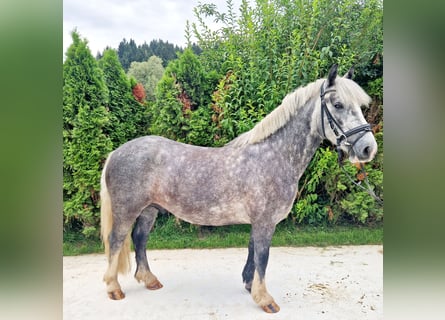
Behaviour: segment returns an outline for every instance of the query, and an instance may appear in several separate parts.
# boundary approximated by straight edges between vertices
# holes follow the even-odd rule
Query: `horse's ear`
[[[354,74],[354,67],[351,67],[348,71],[344,76],[344,77],[348,79],[352,79],[352,78]]]
[[[336,64],[334,64],[331,68],[328,75],[327,82],[327,87],[333,86],[335,82],[336,76],[337,78],[337,73],[338,65]]]

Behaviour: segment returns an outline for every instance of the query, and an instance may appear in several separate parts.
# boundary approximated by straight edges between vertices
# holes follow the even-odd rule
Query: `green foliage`
[[[127,141],[145,133],[146,127],[146,106],[137,102],[132,95],[132,85],[119,62],[116,51],[110,49],[105,51],[101,59],[97,61],[93,58],[87,46],[87,40],[81,40],[78,32],[72,32],[73,44],[69,47],[63,67],[63,133],[64,181],[63,185],[64,221],[64,232],[81,232],[85,236],[91,238],[99,238],[99,204],[100,176],[104,161],[109,152]]]
[[[254,126],[276,107],[287,93],[302,85],[324,76],[333,63],[338,63],[345,71],[354,64],[356,70],[356,81],[368,90],[374,101],[364,112],[367,119],[373,126],[378,140],[382,142],[383,128],[382,61],[383,57],[382,34],[382,2],[378,0],[367,1],[345,0],[334,3],[328,0],[312,1],[272,1],[256,0],[252,6],[247,1],[243,1],[237,15],[232,0],[226,0],[227,11],[221,14],[215,4],[200,4],[195,8],[196,22],[187,25],[187,38],[191,39],[191,32],[195,36],[202,51],[199,56],[194,56],[190,49],[169,65],[162,85],[157,88],[162,94],[169,84],[167,100],[160,94],[156,100],[158,114],[153,120],[152,132],[188,143],[212,146],[221,146]],[[383,211],[367,193],[354,186],[337,164],[337,154],[325,146],[318,151],[301,181],[301,189],[291,215],[295,222],[308,224],[338,223],[348,221],[354,223],[369,223],[382,220]],[[379,142],[379,153],[372,164],[366,165],[369,179],[377,194],[382,197],[383,144]],[[356,167],[346,164],[345,168],[354,178],[357,173]],[[211,72],[219,76],[218,82],[209,81],[207,75]],[[208,18],[222,26],[216,30],[207,23]]]
[[[318,149],[302,178],[300,179],[299,194],[292,210],[292,219],[298,223],[313,224],[333,224],[346,222],[358,224],[380,222],[383,218],[383,208],[369,193],[356,186],[346,175],[344,171],[339,167],[336,152],[328,147]],[[383,200],[383,182],[382,161],[383,155],[382,142],[383,134],[379,132],[376,136],[380,149],[374,161],[365,165],[365,168],[370,185],[377,196]],[[343,166],[348,175],[358,183],[360,172],[354,165],[345,162]],[[362,186],[366,182],[361,181]]]
[[[148,100],[153,101],[155,98],[155,92],[156,86],[160,79],[161,79],[164,72],[164,69],[162,65],[162,59],[156,56],[151,56],[147,61],[141,62],[132,62],[129,69],[127,73],[128,76],[135,78],[137,82],[143,84]]]
[[[212,95],[211,113],[213,138],[212,146],[221,146],[252,127],[277,106],[285,95],[299,86],[304,85],[326,75],[329,68],[333,63],[338,63],[345,71],[351,66],[355,66],[356,81],[366,89],[373,98],[371,105],[364,110],[365,116],[372,125],[379,143],[379,153],[374,161],[366,166],[368,177],[377,194],[382,198],[383,162],[383,94],[383,27],[383,6],[380,0],[363,1],[345,0],[334,2],[328,0],[310,1],[257,0],[252,5],[243,0],[237,15],[231,0],[226,0],[227,11],[221,14],[215,4],[200,4],[195,8],[196,22],[192,24],[189,33],[193,32],[202,50],[200,57],[202,65],[223,75]],[[327,146],[319,149],[300,182],[300,190],[291,217],[296,223],[315,224],[351,222],[356,223],[370,223],[383,220],[383,210],[369,194],[354,186],[337,164],[337,155]],[[358,169],[346,163],[344,168],[355,178]],[[217,30],[209,26],[206,19],[212,19],[222,26]]]
[[[223,248],[246,247],[249,241],[251,227],[247,225],[236,225],[217,227],[201,227],[189,225],[183,222],[178,222],[174,217],[161,214],[157,219],[147,245],[147,249],[216,248]],[[349,245],[366,245],[383,244],[383,230],[382,226],[374,227],[345,227],[341,226],[327,227],[298,226],[285,222],[278,225],[272,240],[272,246],[318,246]],[[103,245],[98,240],[87,238],[81,234],[75,233],[64,233],[63,256],[103,252]]]
[[[146,106],[137,102],[132,94],[132,86],[130,81],[125,74],[123,69],[119,61],[115,50],[109,49],[104,52],[103,56],[99,61],[99,65],[103,72],[105,82],[108,92],[107,106],[109,113],[109,123],[106,129],[106,133],[110,138],[113,144],[113,149],[132,139],[145,133]]]
[[[209,141],[208,137],[209,135],[210,112],[207,108],[210,102],[211,93],[217,80],[218,76],[213,72],[206,73],[200,61],[191,49],[186,49],[183,53],[178,55],[178,59],[172,62],[168,65],[162,78],[158,84],[156,94],[156,100],[151,109],[151,115],[152,115],[150,131],[153,134],[161,135],[174,140],[196,144],[206,145]]]
[[[137,45],[133,38],[128,41],[124,38],[119,44],[117,52],[118,54],[119,60],[126,73],[128,71],[132,62],[140,62],[147,61],[152,56],[156,56],[162,59],[164,68],[168,63],[170,61],[176,59],[176,53],[183,50],[179,47],[169,43],[168,41],[164,42],[163,40],[152,40],[149,45],[145,42],[141,45]]]
[[[86,236],[98,236],[98,195],[101,167],[106,156],[112,149],[136,136],[147,133],[161,135],[174,140],[202,146],[222,146],[240,134],[250,129],[281,103],[284,96],[298,87],[325,76],[333,63],[338,63],[344,73],[351,65],[355,67],[355,79],[373,98],[372,103],[363,110],[367,121],[371,123],[380,149],[375,159],[365,167],[370,184],[378,197],[383,198],[383,6],[382,0],[342,0],[333,2],[329,0],[294,1],[288,0],[243,0],[238,11],[231,0],[227,0],[225,12],[220,11],[215,4],[200,4],[194,9],[196,21],[187,24],[186,35],[189,47],[184,51],[160,40],[138,46],[133,40],[121,42],[117,51],[106,50],[98,64],[89,51],[86,40],[82,41],[77,33],[73,32],[73,45],[68,49],[64,67],[63,107],[64,175],[64,228],[70,232],[80,231]],[[289,223],[306,225],[347,224],[371,225],[383,221],[383,210],[370,195],[354,185],[338,165],[336,153],[332,146],[322,145],[315,155],[301,179],[297,199],[290,216]],[[149,96],[148,103],[143,104],[136,102],[130,91],[137,84],[135,79],[127,79],[125,72],[133,61],[145,61],[155,55],[162,59],[165,69],[153,92],[154,80],[146,90]],[[344,169],[358,182],[356,167],[345,162]],[[199,48],[191,42],[192,36],[197,39]],[[178,228],[175,224],[168,228]]]
[[[171,73],[169,74],[169,68],[167,67],[166,71],[158,84],[156,92],[156,102],[150,106],[150,133],[152,134],[161,135],[174,140],[180,141],[184,141],[185,137],[185,131],[188,122],[185,116],[179,96],[181,91]]]
[[[79,229],[87,236],[97,236],[98,219],[99,183],[102,164],[106,156],[112,150],[112,143],[110,139],[105,133],[106,128],[109,124],[108,112],[105,108],[108,92],[103,79],[103,75],[94,58],[88,49],[86,40],[81,40],[79,35],[75,30],[72,34],[73,43],[68,49],[63,68],[63,173],[64,177],[63,188],[63,204],[64,228],[69,229],[76,225],[80,225]]]

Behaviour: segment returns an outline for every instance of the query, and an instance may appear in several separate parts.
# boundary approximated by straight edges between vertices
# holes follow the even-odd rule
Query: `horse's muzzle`
[[[368,132],[360,138],[348,151],[349,155],[349,159],[351,163],[364,162],[368,162],[372,160],[377,153],[378,148],[376,140],[371,132]]]

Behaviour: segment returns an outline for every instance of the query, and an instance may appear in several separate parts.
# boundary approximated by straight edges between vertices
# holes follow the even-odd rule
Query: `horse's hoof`
[[[250,282],[251,283],[247,283],[245,284],[245,288],[250,294],[251,292],[252,283]]]
[[[272,303],[266,306],[263,306],[262,308],[265,312],[270,313],[275,313],[279,312],[280,308],[274,301]]]
[[[125,298],[125,294],[119,289],[115,290],[111,292],[108,292],[108,295],[110,299],[115,300],[120,300]]]
[[[147,284],[146,287],[147,289],[152,290],[157,290],[162,288],[164,286],[158,281],[160,280],[157,280],[151,283],[152,284]]]

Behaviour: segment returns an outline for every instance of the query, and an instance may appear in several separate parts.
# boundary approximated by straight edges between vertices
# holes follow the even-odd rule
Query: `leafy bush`
[[[374,161],[366,166],[369,180],[378,196],[383,197],[383,74],[382,67],[383,55],[382,2],[378,0],[366,1],[346,0],[334,2],[328,0],[312,1],[256,1],[251,6],[244,0],[237,15],[231,0],[226,0],[227,12],[221,13],[214,4],[200,4],[195,9],[197,22],[192,24],[188,33],[193,32],[203,51],[199,57],[203,67],[223,75],[213,93],[210,109],[204,104],[199,107],[206,110],[201,116],[210,116],[213,139],[209,146],[221,146],[251,128],[278,105],[286,94],[299,86],[304,85],[326,75],[329,67],[336,62],[345,70],[354,64],[356,71],[356,81],[367,90],[373,99],[371,105],[364,110],[365,116],[372,126],[379,144],[379,153]],[[300,191],[292,211],[292,219],[297,223],[313,224],[330,223],[369,223],[383,220],[383,208],[367,193],[353,184],[338,165],[336,152],[330,147],[322,146],[315,155],[305,174],[300,181]],[[357,168],[346,163],[343,168],[356,180]],[[205,23],[209,17],[221,25],[220,29],[214,30]],[[206,118],[202,125],[209,123]]]
[[[150,134],[161,135],[174,140],[199,145],[206,145],[210,144],[211,130],[208,125],[211,123],[210,115],[210,111],[207,109],[210,103],[211,94],[215,86],[219,76],[214,72],[206,72],[203,68],[201,62],[191,49],[187,49],[181,54],[179,54],[178,59],[171,62],[167,67],[163,76],[157,86],[155,103],[151,105]]]
[[[347,175],[358,182],[358,177],[361,173],[356,166],[345,162],[342,170],[338,163],[336,151],[329,147],[319,148],[300,181],[299,191],[296,202],[292,210],[292,219],[298,223],[313,224],[359,223],[358,224],[380,222],[383,218],[383,207],[367,192],[356,186]],[[364,165],[370,185],[377,197],[383,198],[383,175],[380,162],[384,151],[380,149],[374,162]],[[376,139],[381,142],[382,134],[377,134]]]
[[[168,64],[154,94],[154,101],[135,101],[131,91],[137,84],[127,79],[113,52],[106,52],[98,65],[89,51],[86,40],[82,41],[77,33],[73,32],[73,44],[68,50],[64,66],[63,106],[64,172],[64,228],[72,232],[82,232],[86,236],[97,237],[99,221],[99,184],[102,165],[108,153],[122,143],[147,132],[190,144],[218,147],[223,145],[251,128],[281,103],[284,96],[298,87],[325,76],[333,63],[338,63],[344,73],[351,65],[356,66],[355,79],[374,100],[363,110],[367,121],[371,124],[379,146],[379,151],[374,161],[365,165],[369,181],[378,197],[383,198],[383,6],[382,0],[342,0],[333,2],[329,0],[294,1],[288,0],[258,0],[251,2],[243,0],[237,13],[231,0],[226,0],[227,12],[220,12],[215,4],[199,4],[195,9],[196,22],[187,25],[186,35],[189,43],[192,35],[198,40],[199,50],[192,44]],[[331,146],[322,144],[301,179],[297,199],[290,216],[291,222],[299,224],[372,224],[383,220],[383,208],[367,193],[353,184],[343,170],[356,180],[359,173],[354,165],[345,163],[343,169],[338,166],[336,153]]]

